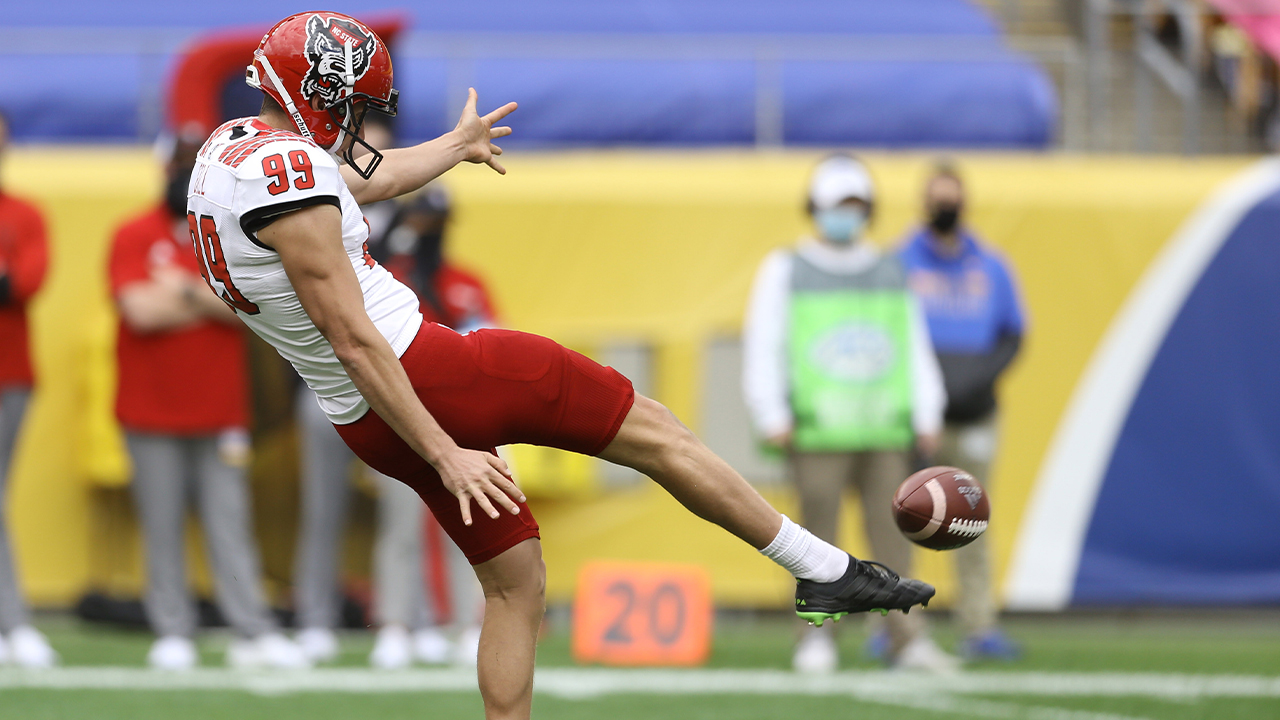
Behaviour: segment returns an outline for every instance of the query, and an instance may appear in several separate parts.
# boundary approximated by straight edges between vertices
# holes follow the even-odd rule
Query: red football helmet
[[[246,82],[270,96],[292,117],[300,133],[323,148],[337,154],[363,177],[368,179],[382,159],[382,154],[358,137],[365,113],[356,111],[355,102],[364,100],[369,108],[394,116],[397,110],[398,92],[392,87],[393,71],[390,56],[384,42],[366,25],[347,15],[331,12],[306,12],[293,15],[279,22],[263,37],[246,72]],[[364,168],[357,166],[349,149],[340,152],[347,135],[371,152],[371,159]],[[319,97],[320,111],[313,110],[312,97]]]

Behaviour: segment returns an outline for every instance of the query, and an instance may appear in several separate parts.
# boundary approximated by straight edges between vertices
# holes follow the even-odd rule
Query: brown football
[[[918,471],[904,481],[895,494],[892,507],[896,523],[905,536],[917,544],[930,549],[943,550],[958,548],[973,542],[987,529],[989,518],[989,503],[985,491],[972,475],[955,467],[937,466]]]

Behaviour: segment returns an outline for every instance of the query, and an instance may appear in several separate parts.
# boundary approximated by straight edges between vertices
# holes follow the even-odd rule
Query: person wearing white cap
[[[861,496],[865,529],[876,560],[909,574],[912,547],[895,526],[889,511],[894,491],[909,473],[913,448],[929,453],[936,445],[946,401],[945,390],[921,310],[907,289],[905,270],[894,254],[883,254],[864,236],[877,200],[872,179],[863,163],[849,155],[833,155],[820,162],[811,177],[807,206],[816,233],[793,247],[775,250],[765,258],[755,278],[744,327],[744,396],[755,429],[765,446],[787,455],[790,475],[798,491],[803,522],[817,537],[836,543],[842,491],[851,485]],[[888,616],[889,660],[895,667],[941,671],[953,670],[958,662],[928,639],[921,614]],[[801,637],[792,660],[801,672],[830,672],[839,664],[831,625],[809,628]]]

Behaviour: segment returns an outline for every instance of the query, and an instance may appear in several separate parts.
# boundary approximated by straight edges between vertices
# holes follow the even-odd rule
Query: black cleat
[[[884,565],[871,561],[863,561],[850,556],[849,566],[844,575],[834,582],[820,583],[808,580],[797,579],[796,598],[796,614],[814,625],[821,626],[828,618],[837,621],[851,613],[878,611],[883,615],[893,608],[906,612],[914,605],[926,606],[936,591],[932,585],[913,579],[903,579]]]

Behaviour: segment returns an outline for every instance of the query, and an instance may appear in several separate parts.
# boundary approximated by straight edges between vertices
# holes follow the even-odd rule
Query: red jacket
[[[40,213],[34,205],[0,191],[0,275],[7,276],[9,287],[9,300],[0,305],[0,387],[33,385],[33,373],[29,354],[28,323],[26,315],[27,303],[40,287],[46,271],[47,253],[45,225]]]
[[[179,435],[209,434],[231,427],[247,426],[248,389],[246,347],[242,327],[207,320],[179,329],[139,334],[120,321],[117,348],[118,371],[117,416],[122,425],[132,430]],[[160,266],[178,267],[196,276],[199,269],[189,236],[174,237],[172,219],[163,205],[133,219],[119,229],[111,246],[109,268],[111,293],[116,297],[131,283],[150,280],[153,268]]]
[[[495,325],[497,321],[492,301],[482,281],[476,276],[446,262],[439,267],[433,277],[434,303],[426,297],[414,279],[414,257],[405,255],[394,255],[387,259],[385,266],[394,276],[413,290],[420,297],[420,308],[425,320],[438,323],[462,332]]]

